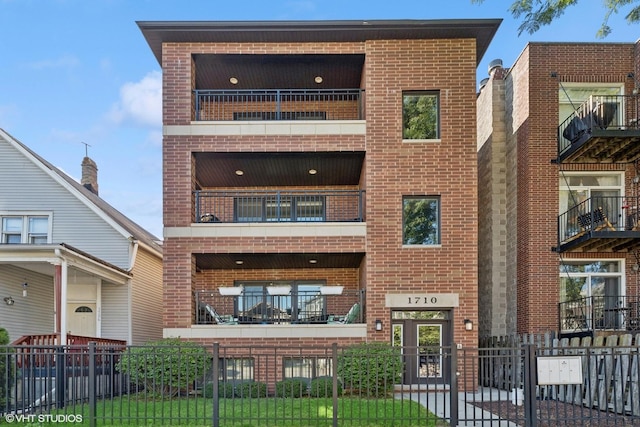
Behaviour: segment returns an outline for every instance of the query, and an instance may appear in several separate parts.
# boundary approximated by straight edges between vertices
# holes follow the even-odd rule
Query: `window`
[[[403,198],[403,245],[435,245],[440,244],[440,201],[439,197],[420,197],[412,196]]]
[[[332,374],[332,365],[330,357],[322,356],[316,357],[301,357],[283,358],[283,375],[284,379],[297,378],[312,379],[320,377],[330,377]]]
[[[301,281],[249,282],[244,281],[240,283],[244,288],[243,294],[236,298],[236,311],[235,315],[240,323],[326,323],[327,318],[326,309],[326,297],[320,294],[320,288],[326,284],[324,281]],[[283,289],[291,288],[289,292],[284,295],[269,293],[269,287],[277,287]]]
[[[325,196],[313,195],[272,195],[263,197],[259,196],[239,197],[235,198],[235,217],[238,222],[283,222],[294,221],[299,222],[316,221],[320,222],[325,220]]]
[[[254,358],[219,358],[220,365],[219,380],[226,382],[239,382],[254,380]]]
[[[403,139],[412,140],[417,140],[436,139],[440,138],[439,121],[439,96],[437,92],[405,92],[403,95]]]
[[[26,216],[22,215],[8,215],[2,216],[1,227],[1,243],[8,244],[45,244],[49,242],[49,216],[41,215]]]
[[[564,83],[559,89],[559,125],[563,122],[577,109],[592,96],[606,100],[619,102],[619,98],[614,97],[624,94],[622,85],[605,86],[601,84],[596,85]],[[621,115],[621,108],[617,108],[617,113]]]
[[[623,229],[623,224],[617,221],[624,221],[630,224],[634,221],[636,206],[623,206],[623,200],[622,173],[580,173],[562,172],[559,178],[559,194],[560,236],[562,240],[569,238],[580,232],[579,215],[588,213],[601,208],[603,213],[614,226]]]

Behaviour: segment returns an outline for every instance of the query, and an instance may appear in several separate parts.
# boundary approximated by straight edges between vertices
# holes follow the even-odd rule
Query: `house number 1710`
[[[427,297],[429,296],[422,297],[418,296],[414,297],[409,295],[408,299],[408,303],[411,305],[422,305],[437,304],[438,300],[437,297]]]

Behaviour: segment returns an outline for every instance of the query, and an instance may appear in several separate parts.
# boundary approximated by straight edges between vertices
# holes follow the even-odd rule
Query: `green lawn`
[[[244,399],[220,399],[219,413],[220,427],[332,427],[332,400],[328,398],[274,398]],[[108,400],[98,401],[97,408],[98,425],[122,426],[126,425],[137,426],[147,425],[151,426],[176,425],[199,426],[212,426],[212,399],[189,397],[191,398],[156,400],[138,399],[134,396],[124,396]],[[423,427],[448,425],[417,403],[409,400],[383,399],[366,399],[343,397],[338,399],[338,426],[379,427]],[[86,405],[65,408],[59,412],[70,414],[82,414],[84,419],[82,425],[89,425],[89,409]]]

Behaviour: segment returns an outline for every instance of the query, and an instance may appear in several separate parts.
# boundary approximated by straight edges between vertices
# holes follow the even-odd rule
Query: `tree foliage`
[[[519,35],[524,32],[532,34],[539,30],[543,26],[548,25],[554,20],[562,15],[571,6],[576,6],[579,0],[515,0],[508,9],[514,18],[521,20],[519,28]],[[640,22],[640,0],[602,0],[605,11],[602,24],[596,35],[600,38],[604,38],[609,35],[612,31],[608,24],[609,19],[612,14],[620,13],[622,9],[630,8],[625,17],[626,21],[631,24]],[[586,6],[591,7],[591,0],[581,2]],[[481,3],[485,0],[472,0],[473,3]]]

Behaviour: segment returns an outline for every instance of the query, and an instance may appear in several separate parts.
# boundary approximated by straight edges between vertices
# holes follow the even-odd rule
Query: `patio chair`
[[[602,207],[599,207],[592,212],[578,216],[577,221],[584,231],[591,230],[595,231],[599,231],[605,229],[615,231],[615,227],[611,223],[605,214]]]
[[[222,325],[234,325],[238,324],[238,320],[229,315],[225,316],[220,315],[211,305],[204,303],[200,303],[200,310],[204,312],[207,316],[211,318],[215,324]]]
[[[354,323],[359,319],[360,309],[360,303],[355,303],[350,309],[344,317],[340,318],[330,315],[327,321],[327,324],[350,324]]]

